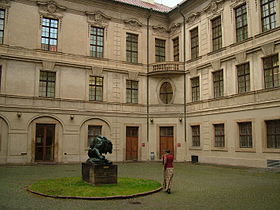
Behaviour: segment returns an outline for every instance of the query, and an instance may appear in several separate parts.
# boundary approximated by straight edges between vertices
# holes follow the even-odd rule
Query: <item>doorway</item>
[[[175,155],[174,154],[174,142],[173,127],[160,127],[160,148],[159,159],[162,159],[162,157],[164,154],[166,150],[170,150],[171,154]]]
[[[126,160],[138,160],[138,127],[126,127]]]

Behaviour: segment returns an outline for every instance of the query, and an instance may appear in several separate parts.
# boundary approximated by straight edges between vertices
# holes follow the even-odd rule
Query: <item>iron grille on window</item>
[[[212,37],[213,51],[217,50],[222,48],[222,31],[221,22],[221,18],[220,16],[216,18],[211,21],[212,23]]]
[[[127,62],[134,63],[138,63],[138,35],[129,33],[127,33],[126,36],[126,58]]]
[[[279,63],[278,54],[265,58],[263,58],[264,74],[265,88],[271,88],[280,86],[280,76]]]
[[[191,58],[194,59],[198,57],[199,55],[199,41],[198,32],[198,28],[196,28],[190,31],[191,39]]]
[[[91,28],[90,35],[90,55],[97,58],[103,58],[104,44],[104,30],[103,28],[95,27],[92,26]]]
[[[155,48],[156,56],[156,62],[164,62],[165,60],[165,40],[157,39],[155,39],[155,46],[156,50]]]
[[[56,74],[55,72],[41,71],[40,72],[40,78],[39,91],[39,95],[43,97],[55,97],[55,88]]]
[[[173,49],[174,61],[179,61],[179,37],[177,37],[173,39]]]
[[[235,13],[236,29],[236,41],[239,42],[244,40],[248,38],[248,30],[247,17],[247,13],[246,4],[242,5],[235,9]]]
[[[1,9],[0,10],[0,44],[3,44],[4,40],[4,34],[5,20],[5,10]]]
[[[42,20],[42,26],[41,43],[41,47],[43,50],[52,51],[57,51],[57,46],[58,28],[58,20],[56,19],[49,18],[43,17]]]
[[[92,141],[93,141],[96,136],[101,135],[102,127],[103,126],[90,126],[92,125],[88,126],[88,145],[89,147]]]
[[[238,85],[238,93],[242,93],[250,91],[250,74],[249,63],[245,63],[245,64],[238,65],[237,68]]]
[[[126,83],[126,98],[127,103],[138,103],[138,81],[127,80]]]
[[[224,91],[223,78],[223,70],[219,70],[221,71],[217,71],[213,73],[214,93],[214,98],[220,97],[224,95]]]
[[[90,76],[89,79],[89,100],[96,101],[102,101],[103,99],[103,78],[101,77],[94,76]]]
[[[271,121],[266,121],[267,137],[267,148],[275,148],[279,149],[280,147],[280,120],[269,120]]]
[[[199,81],[199,77],[196,77],[191,79],[192,91],[192,100],[193,102],[201,100],[200,99],[200,88]]]
[[[170,104],[173,96],[173,90],[171,84],[169,82],[165,82],[161,85],[160,92],[160,97],[161,101],[165,104]]]
[[[262,30],[263,32],[269,30],[270,30],[276,27],[276,1],[274,0],[261,0],[261,10],[262,26]]]
[[[192,130],[192,146],[195,147],[199,147],[200,145],[200,126],[198,125],[196,126],[191,126]]]
[[[225,145],[225,139],[224,128],[224,124],[215,124],[214,127],[215,133],[215,137],[214,146],[217,147],[224,147]]]
[[[240,148],[252,148],[252,126],[251,122],[241,122],[243,123],[238,123],[239,127],[239,142]]]

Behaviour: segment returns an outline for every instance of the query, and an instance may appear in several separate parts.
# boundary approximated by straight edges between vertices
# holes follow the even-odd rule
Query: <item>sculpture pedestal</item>
[[[87,182],[94,185],[111,184],[117,184],[117,165],[102,165],[87,163],[82,163],[82,179]]]

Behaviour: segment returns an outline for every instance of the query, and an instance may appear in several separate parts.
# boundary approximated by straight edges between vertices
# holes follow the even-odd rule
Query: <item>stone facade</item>
[[[36,1],[32,0],[0,0],[0,6],[3,16],[3,40],[0,46],[1,82],[0,105],[0,164],[25,164],[46,161],[62,163],[82,162],[87,159],[88,140],[92,126],[101,127],[101,134],[111,139],[114,146],[113,153],[107,158],[114,161],[136,160],[143,161],[151,160],[150,153],[155,153],[155,160],[159,160],[164,147],[172,147],[176,161],[191,161],[192,157],[197,156],[200,163],[207,163],[257,167],[267,167],[267,160],[280,160],[279,122],[280,118],[280,75],[279,71],[280,39],[280,0],[271,1],[270,7],[274,6],[273,22],[269,29],[263,29],[261,0],[190,0],[167,12],[160,12],[113,1],[89,0],[83,2],[75,0]],[[43,18],[57,21],[56,50],[43,50],[41,45]],[[103,28],[103,55],[98,57],[90,55],[91,27]],[[247,35],[242,41],[237,41],[236,10],[246,4]],[[55,76],[54,97],[42,97],[42,72],[53,72]],[[102,100],[90,100],[90,76],[103,78],[102,91]],[[127,34],[137,35],[137,63],[127,62]],[[249,90],[240,93],[240,78],[237,73],[238,66],[249,62]],[[251,124],[251,134],[247,136],[252,142],[240,147],[240,127],[243,122]],[[127,81],[137,81],[137,103],[127,103]],[[214,32],[214,22],[219,17],[221,21],[220,26],[221,47],[213,52]],[[165,40],[164,55],[166,61],[156,62],[156,39]],[[272,87],[269,86],[264,64],[266,60],[273,57],[274,61]],[[276,131],[274,145],[268,147],[268,127],[271,121]],[[220,89],[214,83],[216,72],[223,70],[219,81],[222,89],[222,95],[215,95]],[[198,77],[197,92],[200,96],[193,101],[193,79]],[[175,40],[178,36],[179,61],[174,61]],[[198,144],[194,144],[194,127],[199,126]],[[172,93],[162,92],[164,83],[171,85]],[[215,132],[216,125],[223,125],[222,133]],[[128,128],[136,129],[136,134],[129,135]],[[195,46],[198,51],[198,56],[191,57]],[[170,99],[167,103],[161,99],[169,94]],[[198,27],[197,42],[193,32]],[[220,137],[223,141],[222,146],[216,144]],[[164,144],[167,136],[172,145]]]

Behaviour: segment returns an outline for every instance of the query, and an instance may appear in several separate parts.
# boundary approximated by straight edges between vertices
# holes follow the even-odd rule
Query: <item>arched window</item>
[[[171,84],[169,82],[165,82],[161,85],[160,90],[160,97],[161,101],[165,104],[170,104],[173,96],[173,90]]]

